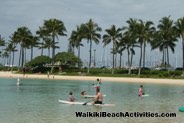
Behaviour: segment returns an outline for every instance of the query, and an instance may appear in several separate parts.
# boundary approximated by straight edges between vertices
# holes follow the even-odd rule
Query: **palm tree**
[[[82,24],[81,27],[82,29],[85,33],[84,38],[88,40],[86,41],[91,44],[90,45],[89,56],[90,56],[89,59],[88,73],[90,72],[91,62],[92,54],[91,56],[92,52],[92,44],[93,42],[97,44],[98,44],[101,37],[101,34],[99,34],[100,30],[101,32],[102,30],[98,25],[96,22],[95,24],[91,18],[86,24]]]
[[[45,37],[44,39],[43,48],[47,48],[48,50],[48,55],[50,58],[50,50],[52,47],[53,46],[54,46],[53,42],[51,38],[52,37]]]
[[[29,41],[30,39],[28,46],[29,44],[29,46],[31,50],[31,61],[33,58],[33,48],[35,47],[39,47],[37,46],[41,43],[38,42],[38,37],[34,36],[30,36],[30,37]]]
[[[175,27],[178,38],[181,38],[182,40],[183,56],[183,75],[184,73],[184,17],[179,19],[178,19],[175,24]]]
[[[20,29],[19,27],[15,33],[16,39],[16,40],[20,45],[20,49],[21,57],[22,61],[21,59],[21,67],[25,66],[24,65],[25,59],[25,47],[27,47],[30,40],[30,38],[32,35],[31,31],[26,27],[20,27]]]
[[[8,63],[8,59],[9,55],[8,52],[7,53],[6,51],[2,53],[2,57],[4,58],[4,67],[6,63],[6,59]]]
[[[112,25],[111,28],[105,30],[105,32],[108,34],[103,35],[103,40],[104,46],[105,46],[110,43],[112,42],[113,45],[112,50],[114,51],[119,41],[120,36],[121,38],[122,32],[121,34],[122,28],[116,28],[116,26],[114,25]],[[114,74],[114,69],[115,61],[114,63],[115,57],[113,52],[113,58],[112,62],[113,60],[112,74]]]
[[[128,21],[126,21],[128,25],[128,26],[123,27],[123,31],[124,30],[126,31],[124,32],[121,40],[126,40],[124,41],[126,46],[125,45],[128,55],[128,74],[131,74],[131,70],[133,58],[133,55],[135,55],[135,52],[134,47],[139,47],[141,46],[137,45],[135,32],[136,32],[136,30],[137,26],[136,28],[138,21],[137,23],[137,19],[130,18]]]
[[[44,29],[42,28],[44,27],[39,27],[39,30],[36,31],[37,36],[38,34],[39,39],[41,39],[42,40],[40,44],[41,46],[38,48],[41,49],[41,55],[43,55],[43,42],[46,35],[46,33]]]
[[[59,39],[58,38],[58,36],[68,36],[64,33],[67,31],[65,27],[63,22],[61,20],[53,19],[48,19],[50,20],[46,20],[45,19],[43,28],[45,31],[47,36],[48,35],[52,37],[52,41],[55,46],[55,38]],[[55,48],[57,47],[53,46],[52,49],[52,66],[51,73],[53,73],[53,66],[55,61],[54,57],[55,59]]]
[[[161,23],[158,25],[158,29],[159,29],[155,34],[154,42],[152,44],[152,49],[159,48],[159,50],[163,52],[163,59],[162,64],[166,65],[165,66],[165,70],[166,68],[169,64],[169,47],[174,54],[174,47],[176,46],[175,41],[177,40],[176,38],[175,29],[173,25],[173,20],[170,19],[170,17],[163,17],[159,22]]]
[[[7,46],[5,50],[6,53],[7,51],[9,58],[9,67],[11,64],[11,73],[13,71],[14,57],[14,52],[18,51],[17,50],[14,42],[12,41],[10,41]],[[12,59],[11,60],[11,58],[12,58]]]
[[[69,41],[72,46],[72,47],[76,47],[78,50],[78,57],[80,60],[80,46],[84,46],[83,45],[81,42],[84,37],[85,34],[84,33],[82,29],[82,25],[76,27],[78,28],[74,31],[73,30],[69,39]]]
[[[0,36],[0,47],[3,46],[5,46],[5,42],[4,38],[1,37],[1,34]],[[1,55],[1,50],[0,53]]]
[[[140,76],[142,64],[142,56],[143,58],[143,59],[144,60],[145,60],[145,51],[146,42],[151,40],[151,37],[155,29],[153,29],[155,28],[151,26],[154,24],[150,21],[144,22],[141,20],[138,21],[140,22],[136,24],[136,29],[134,33],[137,40],[140,45],[140,54],[139,67],[138,76]],[[143,61],[143,67],[145,64],[145,62],[146,61]]]

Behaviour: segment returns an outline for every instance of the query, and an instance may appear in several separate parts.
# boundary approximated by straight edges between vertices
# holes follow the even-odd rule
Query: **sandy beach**
[[[120,77],[122,78],[118,77],[99,77],[83,76],[74,76],[58,75],[49,75],[49,78],[47,74],[24,74],[26,75],[20,74],[16,74],[9,72],[5,72],[1,71],[0,73],[0,77],[3,78],[27,78],[42,79],[50,79],[67,80],[77,80],[90,81],[94,81],[98,78],[102,79],[102,82],[110,81],[111,82],[123,82],[140,83],[147,83],[164,84],[171,84],[184,85],[184,80],[178,79],[162,79],[146,78],[136,78]]]

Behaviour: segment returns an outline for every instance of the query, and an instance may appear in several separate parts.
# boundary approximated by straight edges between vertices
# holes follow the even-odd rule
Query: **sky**
[[[44,20],[48,20],[52,18],[55,18],[63,21],[65,26],[67,30],[67,37],[59,37],[59,42],[60,49],[57,49],[56,52],[60,52],[67,51],[68,43],[68,39],[72,31],[76,29],[76,26],[85,23],[91,19],[101,27],[103,31],[100,33],[103,35],[105,29],[109,28],[113,25],[120,27],[127,26],[126,21],[130,18],[140,19],[144,21],[152,21],[157,26],[159,21],[162,17],[166,17],[170,16],[174,21],[184,16],[184,0],[30,0],[0,0],[0,34],[7,41],[9,40],[9,36],[15,32],[19,27],[24,26],[28,27],[34,35],[38,27],[43,25]],[[110,63],[112,56],[110,53],[111,45],[110,45],[105,48],[104,49],[101,38],[100,42],[102,42],[98,45],[93,44],[93,51],[96,50],[95,55],[96,60],[98,66],[103,66],[102,59]],[[182,62],[181,58],[182,56],[182,50],[181,41],[180,39],[175,50],[175,54],[170,53],[171,63],[174,67],[180,67]],[[155,64],[161,60],[161,53],[157,50],[152,52],[149,46],[146,48],[147,52],[146,56],[148,64]],[[81,48],[81,56],[82,60],[86,63],[89,58],[89,44],[85,43],[88,41],[83,40],[84,47]],[[139,51],[137,48],[136,55],[134,58],[134,64],[137,65],[139,60]],[[125,51],[123,54],[123,62],[126,66],[127,58],[127,54]],[[40,51],[36,50],[34,56],[40,55]],[[94,57],[94,52],[92,53],[93,57]],[[29,57],[29,51],[27,56]]]

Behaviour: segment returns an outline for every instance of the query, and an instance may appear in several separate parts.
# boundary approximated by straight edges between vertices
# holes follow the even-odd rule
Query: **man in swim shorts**
[[[101,94],[99,89],[97,89],[97,94],[95,98],[92,100],[94,100],[94,104],[102,104],[103,102],[103,95]]]

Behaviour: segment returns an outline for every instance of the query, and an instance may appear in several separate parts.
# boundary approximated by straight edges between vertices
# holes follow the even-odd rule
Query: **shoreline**
[[[146,78],[136,78],[120,77],[103,77],[87,76],[74,76],[58,75],[49,75],[49,79],[47,74],[24,74],[26,75],[20,74],[16,74],[9,72],[4,72],[0,71],[0,78],[18,78],[39,79],[46,79],[53,80],[51,79],[62,80],[75,80],[92,81],[96,81],[97,77],[98,78],[102,79],[102,82],[106,82],[106,81],[110,82],[114,82],[131,83],[139,83],[144,84],[142,83],[159,84],[165,84],[180,85],[184,85],[184,80],[182,79],[162,79]]]

